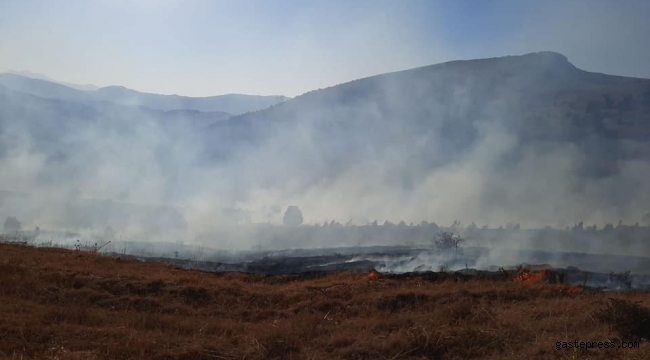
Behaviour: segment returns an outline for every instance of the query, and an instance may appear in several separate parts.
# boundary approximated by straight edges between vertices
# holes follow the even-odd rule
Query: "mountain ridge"
[[[457,60],[387,73],[375,75],[354,80],[320,89],[310,91],[277,105],[257,111],[234,116],[230,121],[240,123],[244,120],[262,116],[267,113],[290,107],[301,101],[313,101],[315,97],[329,95],[338,90],[347,90],[361,84],[371,83],[381,80],[404,76],[415,78],[422,73],[440,72],[449,70],[458,71],[465,71],[467,67],[474,67],[473,72],[487,70],[482,68],[476,69],[476,65],[503,65],[502,70],[507,70],[508,63],[517,62],[521,60],[533,60],[533,64],[527,63],[522,65],[542,65],[546,66],[561,65],[560,73],[555,75],[555,80],[561,80],[561,75],[565,75],[567,71],[580,80],[596,84],[609,85],[636,83],[648,86],[650,79],[636,78],[585,71],[576,67],[570,63],[567,57],[559,53],[548,51],[543,51],[528,54],[468,60]],[[215,127],[225,126],[223,124],[214,124]],[[573,91],[569,86],[569,91]],[[642,98],[647,102],[647,98]]]
[[[22,71],[10,70],[5,73],[12,74],[34,79],[38,79],[47,81],[55,83],[69,87],[77,90],[88,91],[93,91],[99,89],[99,87],[92,84],[77,84],[60,81],[50,78],[47,76],[42,74],[34,73],[30,71]]]
[[[289,99],[281,95],[273,96],[268,96],[237,94],[230,94],[202,97],[193,97],[177,95],[166,95],[141,92],[121,86],[112,86],[104,87],[91,91],[76,89],[57,82],[42,79],[32,78],[13,73],[1,73],[0,78],[0,84],[14,90],[46,98],[80,102],[95,101],[107,101],[122,105],[141,106],[165,111],[172,110],[193,110],[205,112],[225,112],[231,114],[239,114],[261,109]]]

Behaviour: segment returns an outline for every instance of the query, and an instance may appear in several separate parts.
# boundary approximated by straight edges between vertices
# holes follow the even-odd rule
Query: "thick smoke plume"
[[[650,209],[650,148],[641,133],[647,129],[649,82],[590,74],[577,69],[559,54],[543,53],[518,57],[451,63],[369,78],[306,94],[270,108],[215,122],[196,121],[189,115],[105,102],[49,100],[0,86],[0,190],[0,219],[15,215],[26,229],[39,228],[90,234],[105,233],[109,227],[124,239],[143,241],[195,242],[217,248],[247,248],[264,245],[254,231],[233,225],[247,222],[281,224],[286,206],[298,205],[308,226],[334,220],[356,226],[376,221],[451,224],[454,220],[493,227],[515,222],[526,228],[563,227],[581,222],[603,226],[609,222],[637,223]],[[335,245],[359,245],[359,239],[338,239]],[[331,244],[304,240],[310,246],[326,246]]]

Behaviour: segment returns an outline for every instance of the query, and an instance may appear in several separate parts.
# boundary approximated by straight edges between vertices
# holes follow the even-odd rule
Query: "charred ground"
[[[144,263],[134,259],[109,257],[85,252],[0,244],[0,356],[7,358],[96,359],[424,359],[431,358],[454,359],[468,358],[489,359],[646,359],[650,354],[643,340],[642,320],[626,319],[625,314],[645,314],[643,304],[650,304],[650,294],[643,292],[568,291],[557,284],[510,281],[506,278],[441,276],[428,278],[411,276],[373,278],[360,271],[271,276],[233,272],[210,273],[184,269],[161,263]],[[640,349],[555,350],[557,341],[630,341],[641,340]],[[640,301],[641,307],[630,305]]]

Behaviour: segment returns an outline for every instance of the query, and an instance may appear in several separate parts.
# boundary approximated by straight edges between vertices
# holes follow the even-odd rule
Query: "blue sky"
[[[650,34],[650,0],[611,1],[599,0],[498,1],[334,0],[229,0],[96,0],[90,1],[0,0],[0,71],[27,70],[67,82],[102,86],[122,85],[142,91],[199,96],[233,93],[294,95],[371,75],[453,60],[490,57],[548,50],[562,52],[577,66],[587,70],[622,75],[650,78],[650,49],[647,38]]]

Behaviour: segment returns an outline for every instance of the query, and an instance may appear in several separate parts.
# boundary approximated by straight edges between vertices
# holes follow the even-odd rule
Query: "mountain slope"
[[[241,162],[242,153],[248,154],[253,164],[267,164],[263,173],[240,173],[254,187],[261,184],[271,189],[284,189],[291,183],[291,191],[281,193],[290,198],[297,193],[321,193],[325,199],[344,193],[335,205],[313,205],[311,211],[322,213],[328,208],[353,208],[340,218],[348,218],[366,211],[376,213],[378,218],[429,218],[431,214],[448,213],[448,222],[457,217],[490,221],[522,218],[548,223],[572,219],[609,220],[613,218],[638,219],[650,190],[642,182],[650,167],[650,80],[620,77],[586,72],[576,68],[560,53],[542,52],[520,56],[452,62],[366,78],[308,93],[268,109],[214,124],[206,135],[210,144],[207,154],[214,159],[236,159]],[[395,210],[385,209],[383,204],[394,204]],[[310,201],[297,195],[296,200]]]
[[[650,134],[649,122],[645,121],[650,105],[650,80],[620,77],[586,72],[576,68],[562,55],[548,52],[520,56],[452,62],[366,78],[308,93],[269,109],[233,118],[230,124],[245,124],[267,123],[272,119],[285,122],[302,121],[308,115],[307,121],[332,121],[359,122],[360,118],[336,115],[341,111],[351,111],[366,118],[372,118],[376,124],[384,120],[399,122],[401,127],[416,119],[429,118],[428,123],[452,119],[459,126],[458,122],[469,123],[480,119],[493,121],[506,115],[524,115],[521,119],[510,121],[509,125],[516,126],[530,137],[546,137],[554,139],[573,139],[591,131],[617,138],[635,138],[646,139]],[[606,125],[601,122],[607,118],[616,118],[618,123]],[[545,121],[535,122],[535,116],[542,116]],[[229,126],[224,122],[214,127]],[[532,114],[536,110],[547,114]]]

